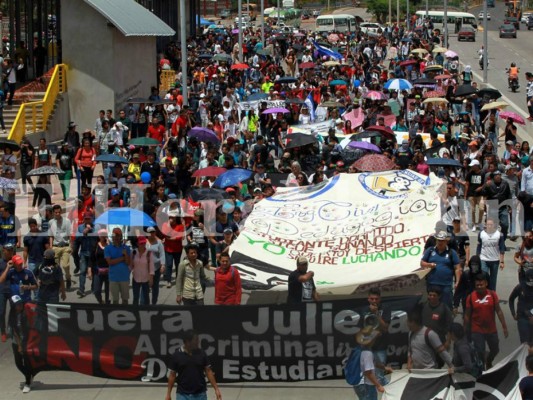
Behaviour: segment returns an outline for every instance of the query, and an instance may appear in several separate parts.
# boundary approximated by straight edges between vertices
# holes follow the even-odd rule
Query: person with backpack
[[[428,287],[433,286],[438,286],[441,290],[441,301],[451,309],[452,307],[452,287],[455,277],[455,290],[460,280],[462,270],[459,258],[456,251],[448,246],[449,236],[447,232],[443,230],[435,234],[436,245],[428,248],[425,251],[420,264],[422,268],[430,270],[426,278]]]
[[[464,317],[464,325],[475,346],[477,353],[484,362],[486,369],[492,368],[492,362],[499,352],[499,340],[496,325],[496,314],[502,326],[505,338],[508,338],[508,331],[504,315],[499,304],[499,298],[495,291],[488,289],[488,284],[489,278],[486,273],[482,272],[475,277],[475,291],[468,296],[466,302],[466,309]],[[487,344],[489,348],[489,354],[485,358],[485,350]]]
[[[468,262],[468,264],[462,272],[459,284],[456,289],[454,295],[453,314],[457,315],[460,302],[464,313],[466,309],[466,300],[467,296],[473,292],[475,288],[475,276],[481,272],[481,261],[477,255],[473,255]]]
[[[454,365],[451,357],[439,338],[438,334],[431,329],[423,325],[422,320],[422,313],[418,306],[408,314],[408,320],[407,324],[409,329],[408,350],[408,357],[407,368],[410,372],[413,369],[437,369],[437,355],[445,362],[448,367],[448,373],[454,374]]]
[[[453,347],[453,357],[454,371],[460,373],[468,373],[476,378],[480,376],[483,370],[483,364],[481,360],[478,356],[474,346],[469,342],[464,330],[464,328],[460,323],[454,322],[451,326],[450,332],[454,344]]]
[[[350,355],[350,358],[359,354],[359,371],[354,371],[354,376],[360,376],[359,382],[354,384],[354,390],[357,395],[359,400],[377,400],[377,392],[382,393],[385,391],[383,385],[385,381],[379,379],[376,373],[376,369],[382,369],[387,373],[392,373],[392,368],[383,365],[379,362],[376,362],[372,349],[375,342],[380,335],[380,331],[373,325],[366,325],[362,330],[357,333],[355,338],[356,342],[362,348],[352,350],[354,353]],[[345,373],[348,381],[349,374],[345,368]],[[349,359],[346,368],[348,368],[350,361]],[[356,356],[353,361],[357,361]]]
[[[531,311],[533,308],[533,269],[528,269],[525,273],[524,279],[520,281],[516,287],[514,288],[509,297],[509,306],[513,317],[517,324],[521,344],[522,343],[533,343],[533,328],[532,324],[533,320],[533,315]],[[515,308],[515,300],[518,299],[516,311]]]
[[[238,270],[234,267],[230,265],[230,257],[228,252],[225,251],[220,254],[219,262],[219,266],[215,271],[214,279],[215,297],[215,304],[226,305],[237,305],[241,304],[242,288],[240,275]]]

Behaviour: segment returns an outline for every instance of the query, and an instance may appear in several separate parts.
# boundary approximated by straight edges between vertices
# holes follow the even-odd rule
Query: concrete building
[[[162,36],[175,36],[175,31],[148,10],[133,0],[70,0],[62,2],[61,11],[62,51],[63,61],[69,68],[67,78],[70,119],[77,122],[79,131],[94,128],[99,109],[109,109],[116,110],[124,105],[129,97],[148,97],[151,86],[156,86],[157,79],[156,72],[157,59],[156,46],[156,38]]]

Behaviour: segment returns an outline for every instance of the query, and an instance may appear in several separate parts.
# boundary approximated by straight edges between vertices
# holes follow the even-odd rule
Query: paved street
[[[3,394],[0,398],[13,400],[32,397],[42,400],[59,400],[75,398],[79,400],[127,400],[163,399],[166,391],[166,385],[107,380],[66,372],[47,372],[38,375],[32,392],[28,395],[23,395],[18,386],[23,377],[14,366],[10,343],[0,343],[0,383]],[[489,55],[490,61],[489,82],[523,110],[508,108],[525,114],[524,73],[519,77],[523,86],[521,92],[514,94],[507,91],[507,77],[504,69],[514,60],[522,71],[533,71],[533,32],[521,29],[518,34],[518,39],[499,39],[497,29],[503,18],[503,3],[497,3],[497,7],[490,10],[493,19],[489,24]],[[237,384],[221,386],[223,398],[229,400],[255,400],[283,398],[317,400],[354,398],[353,390],[342,380],[278,384]],[[456,36],[451,35],[449,47],[458,52],[465,63],[470,63],[476,73],[480,75],[477,59],[477,52],[482,42],[482,33],[478,33],[477,43],[458,43]],[[506,269],[499,274],[497,291],[505,301],[517,281],[516,267],[512,258],[514,252],[510,251],[506,253]],[[512,319],[507,304],[502,304],[511,336],[507,339],[500,338],[500,355],[496,361],[518,346],[518,337],[516,325]],[[160,298],[162,303],[170,305],[174,304],[175,294],[174,289],[161,288]],[[94,302],[92,295],[80,300],[73,291],[68,294],[68,302]],[[28,206],[26,198],[17,198],[17,215],[24,215],[24,211]],[[521,140],[530,139],[531,124],[520,132]],[[212,304],[213,300],[212,288],[208,288],[206,303]],[[513,249],[521,243],[508,241],[507,245]],[[360,10],[342,10],[359,15]],[[214,393],[210,390],[208,399],[215,399]],[[481,77],[477,75],[476,80],[481,81]],[[479,9],[472,12],[477,15]]]

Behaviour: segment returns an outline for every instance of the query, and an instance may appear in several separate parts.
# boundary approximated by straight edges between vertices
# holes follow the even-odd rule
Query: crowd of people
[[[525,236],[514,258],[520,267],[518,285],[510,295],[511,311],[518,324],[521,342],[532,342],[529,310],[533,309],[533,233],[533,174],[529,143],[518,139],[516,117],[502,117],[504,105],[493,106],[499,95],[479,89],[469,65],[462,66],[456,55],[441,47],[441,33],[415,21],[416,29],[409,31],[393,26],[375,35],[359,31],[347,34],[280,33],[270,30],[263,45],[258,29],[247,28],[242,51],[244,58],[239,60],[239,46],[230,27],[188,39],[188,77],[177,74],[175,87],[163,94],[156,87],[145,100],[129,102],[114,115],[114,110],[100,110],[94,127],[80,134],[75,123],[70,123],[57,153],[53,155],[44,138],[35,149],[25,137],[18,152],[7,149],[2,159],[2,176],[13,179],[17,164],[22,176],[21,195],[32,192],[36,215],[28,220],[29,233],[22,235],[15,216],[14,190],[5,189],[1,208],[0,243],[3,247],[0,263],[0,325],[2,342],[6,340],[5,317],[6,302],[14,295],[18,301],[57,302],[73,289],[80,298],[91,294],[99,304],[128,304],[131,290],[134,305],[158,304],[160,286],[175,287],[177,304],[203,305],[206,285],[215,285],[215,304],[241,304],[242,287],[238,270],[230,264],[229,249],[256,203],[274,194],[279,184],[298,186],[317,184],[336,174],[364,172],[358,161],[377,153],[391,162],[391,169],[409,169],[428,176],[432,170],[447,183],[442,199],[444,215],[420,262],[428,270],[428,301],[409,316],[410,335],[408,368],[432,368],[446,364],[450,370],[472,372],[475,364],[468,340],[472,340],[483,368],[489,368],[498,352],[497,316],[507,337],[507,327],[496,290],[498,269],[503,269],[507,242]],[[104,212],[125,207],[142,210],[155,220],[163,213],[166,221],[158,226],[110,227],[95,222]],[[297,270],[289,278],[289,301],[320,301],[306,259],[300,258]],[[390,317],[379,311],[379,291],[369,292],[370,312],[376,315],[380,339],[361,339],[383,366],[387,365],[384,349]],[[54,178],[43,174],[35,183],[28,172],[45,166],[57,166],[63,200],[71,200],[71,179],[80,187],[71,209],[52,201]],[[248,177],[233,185],[217,190],[215,167],[230,171],[238,168],[250,170]],[[179,68],[178,48],[171,44],[160,57],[159,69]],[[383,391],[380,375],[365,374],[364,385],[358,391]],[[221,200],[211,215],[201,200],[214,198]],[[468,236],[473,232],[478,235],[477,250],[471,254]],[[102,155],[123,157],[125,161],[97,162]],[[464,315],[464,325],[452,322],[461,305]],[[428,165],[428,159],[447,159],[450,163]],[[365,368],[378,364],[366,353]],[[187,100],[182,96],[182,82],[187,82]],[[533,75],[527,72],[528,88],[533,85]],[[375,147],[362,147],[352,143],[367,142]],[[302,134],[309,140],[296,146]],[[22,256],[16,254],[17,248],[23,248]]]

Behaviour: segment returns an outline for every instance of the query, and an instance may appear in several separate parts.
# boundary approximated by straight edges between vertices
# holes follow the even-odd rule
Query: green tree
[[[367,0],[367,11],[375,16],[378,22],[382,23],[386,21],[388,14],[388,0]]]

